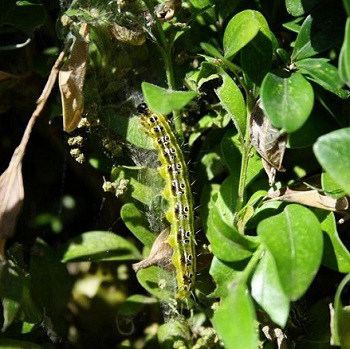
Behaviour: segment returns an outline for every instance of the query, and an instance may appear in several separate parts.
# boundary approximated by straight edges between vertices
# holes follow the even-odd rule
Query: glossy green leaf
[[[309,0],[305,2],[306,1],[300,0],[285,0],[286,4],[286,8],[289,14],[290,14],[295,17],[300,16],[307,12],[320,2],[320,0]]]
[[[264,111],[266,115],[275,127],[281,128],[287,132],[293,132],[300,128],[305,123],[311,112],[314,100],[314,93],[311,85],[300,73],[293,73],[289,76],[274,73],[268,73],[264,79],[261,90],[261,100]]]
[[[225,349],[254,349],[258,348],[258,343],[255,312],[254,306],[246,286],[242,283],[240,283],[231,286],[231,289],[227,297],[223,298],[218,308],[215,312],[212,320],[214,327],[225,346]]]
[[[148,206],[152,205],[152,200],[158,195],[164,187],[164,179],[160,176],[159,171],[155,168],[146,167],[140,166],[134,166],[130,167],[124,166],[114,167],[111,174],[111,181],[118,183],[121,179],[125,179],[129,180],[126,192],[122,198],[127,201],[130,201],[130,197]]]
[[[144,95],[145,101],[150,109],[155,112],[163,114],[168,114],[175,110],[180,110],[190,102],[196,95],[196,91],[177,91],[165,89],[156,85],[145,82],[143,82],[141,86],[142,86],[142,91]]]
[[[349,155],[350,151],[350,128],[344,128],[330,133],[320,137],[314,145],[313,149],[317,159],[322,166],[347,194],[350,194],[350,177],[349,173],[350,165],[350,159]]]
[[[334,304],[334,316],[332,325],[332,329],[333,341],[334,345],[339,345],[343,349],[350,349],[350,333],[349,329],[350,321],[350,315],[349,306],[344,306],[342,300],[342,293],[349,288],[350,274],[347,274],[338,287],[335,295]]]
[[[216,289],[208,297],[226,297],[229,292],[229,286],[238,276],[240,271],[243,271],[247,263],[246,261],[238,262],[224,262],[214,256],[210,268],[209,273],[213,278],[216,284]]]
[[[339,64],[338,62],[339,70],[339,74],[343,82],[347,84],[349,87],[350,83],[350,18],[348,18],[346,22],[345,31],[345,35],[344,39],[339,56]]]
[[[275,261],[269,252],[265,250],[265,253],[254,273],[251,283],[251,294],[254,299],[266,312],[274,323],[282,327],[286,325],[289,313],[290,304],[288,296],[284,292],[279,277]]]
[[[90,232],[87,232],[75,237],[68,242],[63,251],[62,258],[62,262],[66,262],[78,260],[81,261],[92,261],[96,260],[100,261],[133,260],[141,259],[142,256],[134,245],[125,239],[113,233],[101,231],[94,231]]]
[[[222,106],[230,116],[234,123],[236,128],[241,135],[244,136],[246,127],[246,108],[244,99],[242,94],[240,90],[234,81],[222,68],[215,65],[211,63],[205,62],[201,66],[201,70],[198,79],[198,86],[209,80],[214,79],[221,77],[223,83],[215,91],[219,99]]]
[[[337,230],[336,219],[335,221],[334,213],[316,209],[314,211],[320,221],[322,232],[323,230],[324,245],[322,261],[322,264],[329,268],[338,272],[345,273],[350,273],[350,253],[344,245],[339,236]]]
[[[207,53],[213,57],[220,59],[224,58],[223,57],[219,50],[210,44],[208,43],[202,42],[201,44],[200,42],[200,47]]]
[[[236,207],[237,198],[238,192],[238,186],[239,182],[237,176],[231,175],[225,179],[221,185],[218,197],[216,204],[221,217],[224,222],[230,226],[232,226],[234,222],[234,218]]]
[[[335,46],[341,41],[342,37],[343,26],[345,21],[344,11],[340,2],[331,0],[326,0],[319,6],[307,17],[303,23],[295,43],[291,58],[293,62],[313,56],[330,48]]]
[[[215,256],[226,262],[239,261],[250,257],[257,245],[253,238],[249,238],[242,235],[234,228],[226,224],[221,217],[218,208],[215,206],[211,209],[208,221],[208,228],[207,237],[211,244],[211,248]]]
[[[38,345],[27,341],[18,340],[14,339],[0,339],[0,345],[1,349],[44,349],[44,347]]]
[[[139,282],[149,293],[158,298],[166,302],[170,302],[175,297],[176,281],[175,277],[172,273],[161,268],[157,266],[153,266],[140,270],[137,274],[137,278]],[[159,285],[163,285],[160,288]]]
[[[255,37],[242,49],[241,54],[241,60],[242,68],[244,72],[249,78],[252,82],[259,86],[260,86],[264,77],[269,70],[271,65],[272,59],[273,48],[272,41],[272,35],[270,31],[269,26],[264,16],[259,12],[255,10],[255,18],[259,21],[260,25],[259,31]]]
[[[134,294],[129,297],[126,300],[118,309],[118,315],[128,317],[133,317],[137,315],[145,306],[149,304],[154,304],[158,301],[154,298],[139,294]]]
[[[233,17],[229,22],[225,29],[223,40],[224,54],[225,58],[228,59],[232,58],[235,54],[252,40],[257,34],[260,28],[260,23],[257,18],[256,11],[250,10],[244,10]]]
[[[209,213],[215,204],[219,190],[220,190],[220,185],[215,183],[212,184],[206,185],[205,185],[202,190],[200,200],[200,217],[203,229],[206,232],[208,228],[208,221]]]
[[[149,225],[145,215],[141,213],[139,209],[132,203],[128,203],[123,205],[120,212],[121,217],[124,223],[133,234],[147,247],[151,248],[156,237],[156,234],[151,232],[148,227]]]
[[[321,176],[321,180],[322,188],[327,194],[328,195],[334,198],[338,199],[342,197],[346,194],[341,188],[338,184],[327,172],[323,172]]]
[[[341,89],[343,83],[339,75],[337,68],[327,62],[327,59],[321,58],[306,58],[295,63],[300,72],[307,75],[311,77],[311,79],[326,89],[342,98],[346,98],[348,96],[348,92]]]
[[[257,230],[259,236],[275,260],[282,287],[284,291],[290,300],[294,301],[300,298],[308,288],[317,272],[321,262],[323,247],[323,240],[321,228],[317,218],[309,209],[299,205],[292,204],[286,206],[283,212],[277,215],[266,219],[259,223]]]

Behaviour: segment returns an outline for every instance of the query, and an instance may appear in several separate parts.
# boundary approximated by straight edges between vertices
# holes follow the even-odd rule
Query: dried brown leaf
[[[112,36],[113,37],[117,40],[123,43],[126,43],[134,46],[138,46],[142,45],[145,41],[146,40],[146,36],[144,32],[143,32],[141,28],[130,29],[126,28],[115,23],[114,24],[110,26],[110,32]]]
[[[284,172],[285,170],[282,165],[283,157],[285,152],[287,135],[285,134],[281,134],[280,130],[274,127],[265,115],[261,107],[260,101],[257,102],[252,111],[250,119],[250,137],[251,143],[260,155],[262,158],[262,162],[265,170],[269,177],[270,186],[274,184],[276,171]]]
[[[88,62],[89,32],[89,28],[87,24],[83,24],[79,32],[81,36],[77,37],[74,44],[69,58],[61,68],[59,74],[59,85],[61,96],[63,115],[63,129],[67,132],[72,132],[78,125],[82,117],[84,107],[83,88],[85,79],[87,62]]]
[[[148,257],[142,261],[132,265],[133,269],[137,272],[142,269],[152,266],[156,265],[164,267],[172,268],[171,258],[172,258],[173,251],[171,247],[167,242],[169,233],[171,228],[168,227],[161,232],[153,244],[150,253]]]

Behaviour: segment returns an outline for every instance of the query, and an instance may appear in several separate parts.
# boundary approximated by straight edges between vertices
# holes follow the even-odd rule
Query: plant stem
[[[152,0],[143,0],[152,15],[156,24],[160,39],[160,43],[157,44],[160,49],[163,61],[164,61],[167,83],[169,90],[175,90],[175,80],[173,67],[171,53],[172,48],[172,44],[168,42],[168,41],[163,30],[162,24],[160,22],[154,11]],[[182,126],[181,112],[173,110],[173,114],[174,124],[175,130],[180,139],[183,140],[184,136]]]
[[[265,249],[265,247],[261,244],[260,244],[256,251],[252,254],[254,255],[252,256],[244,270],[240,276],[240,280],[244,281],[246,283],[253,270],[260,259],[261,255]]]

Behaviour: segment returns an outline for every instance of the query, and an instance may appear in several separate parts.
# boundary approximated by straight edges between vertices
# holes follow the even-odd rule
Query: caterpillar
[[[141,116],[141,122],[145,131],[153,140],[154,144],[158,151],[158,155],[161,165],[159,170],[161,175],[165,180],[165,188],[163,192],[165,198],[168,202],[168,208],[166,214],[166,218],[170,224],[170,231],[167,242],[173,249],[172,262],[175,268],[177,284],[176,299],[188,299],[194,286],[196,266],[195,241],[193,211],[192,196],[189,183],[189,177],[186,163],[184,157],[173,132],[167,121],[165,116],[150,111],[145,104],[138,105],[138,111]]]

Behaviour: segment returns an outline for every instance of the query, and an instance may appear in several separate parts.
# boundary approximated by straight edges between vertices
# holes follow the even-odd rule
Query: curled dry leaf
[[[290,186],[283,187],[280,189],[272,192],[268,194],[264,201],[280,201],[297,203],[308,206],[339,213],[343,215],[345,219],[350,218],[350,204],[348,195],[340,198],[336,199],[328,195],[322,191],[321,180],[320,174],[309,178],[301,182],[299,182]]]
[[[168,21],[172,19],[181,7],[182,0],[168,0],[166,1],[159,4],[155,7],[155,12],[159,20]]]
[[[70,56],[60,70],[59,75],[59,85],[61,96],[63,115],[63,129],[67,132],[72,132],[78,125],[82,117],[84,107],[83,88],[85,79],[86,69],[88,58],[89,36],[89,27],[86,23],[81,26],[79,33],[81,35],[77,37],[73,46]]]
[[[172,261],[171,263],[173,252],[171,246],[167,243],[169,233],[171,228],[168,227],[162,231],[154,242],[151,249],[149,256],[141,262],[136,263],[132,265],[133,269],[137,272],[142,269],[152,266],[156,265],[165,268],[173,268]]]
[[[274,184],[275,180],[276,171],[284,172],[285,170],[282,165],[283,157],[285,152],[287,136],[286,134],[281,133],[279,129],[275,128],[264,114],[263,109],[262,111],[260,100],[258,100],[252,111],[250,119],[250,137],[251,143],[260,155],[262,158],[262,162],[265,170],[269,178],[269,182],[271,186]]]
[[[145,42],[146,38],[145,34],[140,27],[135,27],[134,29],[130,29],[126,28],[115,23],[109,28],[112,37],[119,41],[123,43],[126,43],[135,46],[139,46],[143,44]]]

